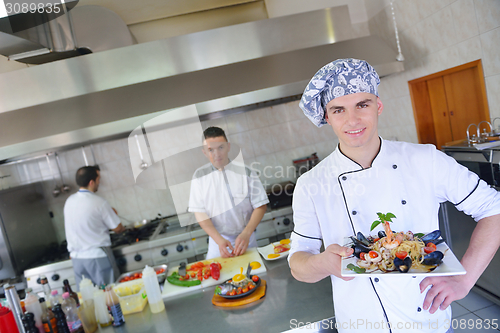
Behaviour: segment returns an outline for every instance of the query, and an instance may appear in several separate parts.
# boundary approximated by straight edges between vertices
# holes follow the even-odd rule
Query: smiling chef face
[[[379,143],[377,126],[378,124],[378,116],[382,113],[383,105],[379,98],[373,94],[369,93],[356,93],[335,98],[326,105],[325,119],[332,128],[339,139],[340,145],[340,149],[349,156],[349,152],[358,151],[365,149],[370,150],[374,147],[377,147]]]
[[[218,169],[221,169],[229,163],[228,154],[230,150],[230,145],[227,141],[223,136],[217,136],[219,137],[208,138],[203,141],[203,151],[204,155],[208,158],[214,167]]]

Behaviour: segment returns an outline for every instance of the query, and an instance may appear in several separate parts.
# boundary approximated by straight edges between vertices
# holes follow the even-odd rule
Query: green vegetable
[[[380,218],[372,223],[370,231],[371,231],[375,228],[380,224],[386,222],[392,222],[392,218],[396,218],[396,216],[392,213],[383,214],[379,212],[378,211],[377,216]]]
[[[177,272],[173,272],[170,276],[167,277],[167,281],[172,284],[174,285],[186,287],[194,286],[202,284],[200,280],[196,280],[186,281],[187,280],[182,281],[178,278],[180,278],[180,276]]]
[[[359,267],[351,263],[347,265],[347,268],[353,271],[358,274],[360,274],[365,273],[366,269],[364,268]]]
[[[423,233],[415,233],[414,236],[415,237],[421,238],[422,237],[426,234]]]

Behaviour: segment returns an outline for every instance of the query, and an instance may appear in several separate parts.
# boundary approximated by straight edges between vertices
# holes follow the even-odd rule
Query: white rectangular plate
[[[443,261],[436,269],[431,272],[424,272],[410,268],[409,273],[403,273],[396,271],[385,273],[379,270],[371,272],[358,274],[347,268],[347,265],[352,263],[357,266],[356,261],[358,260],[353,254],[353,256],[342,259],[342,268],[341,275],[345,277],[370,277],[376,275],[400,275],[423,276],[445,276],[462,275],[466,274],[466,271],[446,243],[437,244],[437,250],[444,253]],[[346,236],[344,244],[349,247],[352,241]]]
[[[280,245],[280,242],[275,242],[263,247],[258,247],[257,249],[258,251],[265,260],[269,260],[270,261],[288,257],[289,251],[284,251],[286,252],[279,253],[279,256],[275,258],[268,258],[269,253],[270,254],[274,254],[274,246],[276,246]]]

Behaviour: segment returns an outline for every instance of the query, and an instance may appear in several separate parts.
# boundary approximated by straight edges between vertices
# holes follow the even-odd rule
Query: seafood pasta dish
[[[356,237],[351,237],[354,254],[357,258],[356,265],[351,264],[346,267],[357,273],[367,273],[378,270],[385,272],[398,271],[402,273],[406,273],[412,268],[421,271],[432,271],[441,263],[444,256],[442,252],[436,250],[436,246],[445,240],[440,238],[441,235],[439,230],[426,234],[415,234],[411,231],[402,232],[393,232],[389,224],[391,217],[396,217],[390,213],[386,215],[379,213],[380,221],[373,222],[372,229],[382,223],[384,227],[384,231],[379,231],[376,237],[371,236],[365,237],[362,233],[358,232]]]

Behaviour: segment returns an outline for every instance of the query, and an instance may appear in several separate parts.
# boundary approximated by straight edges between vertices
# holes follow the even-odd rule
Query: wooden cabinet
[[[433,143],[439,148],[448,142],[466,138],[466,130],[469,124],[473,123],[477,124],[481,121],[490,119],[486,95],[483,72],[480,60],[417,79],[409,81],[410,90],[418,135],[420,143]],[[477,130],[473,126],[473,133]]]

